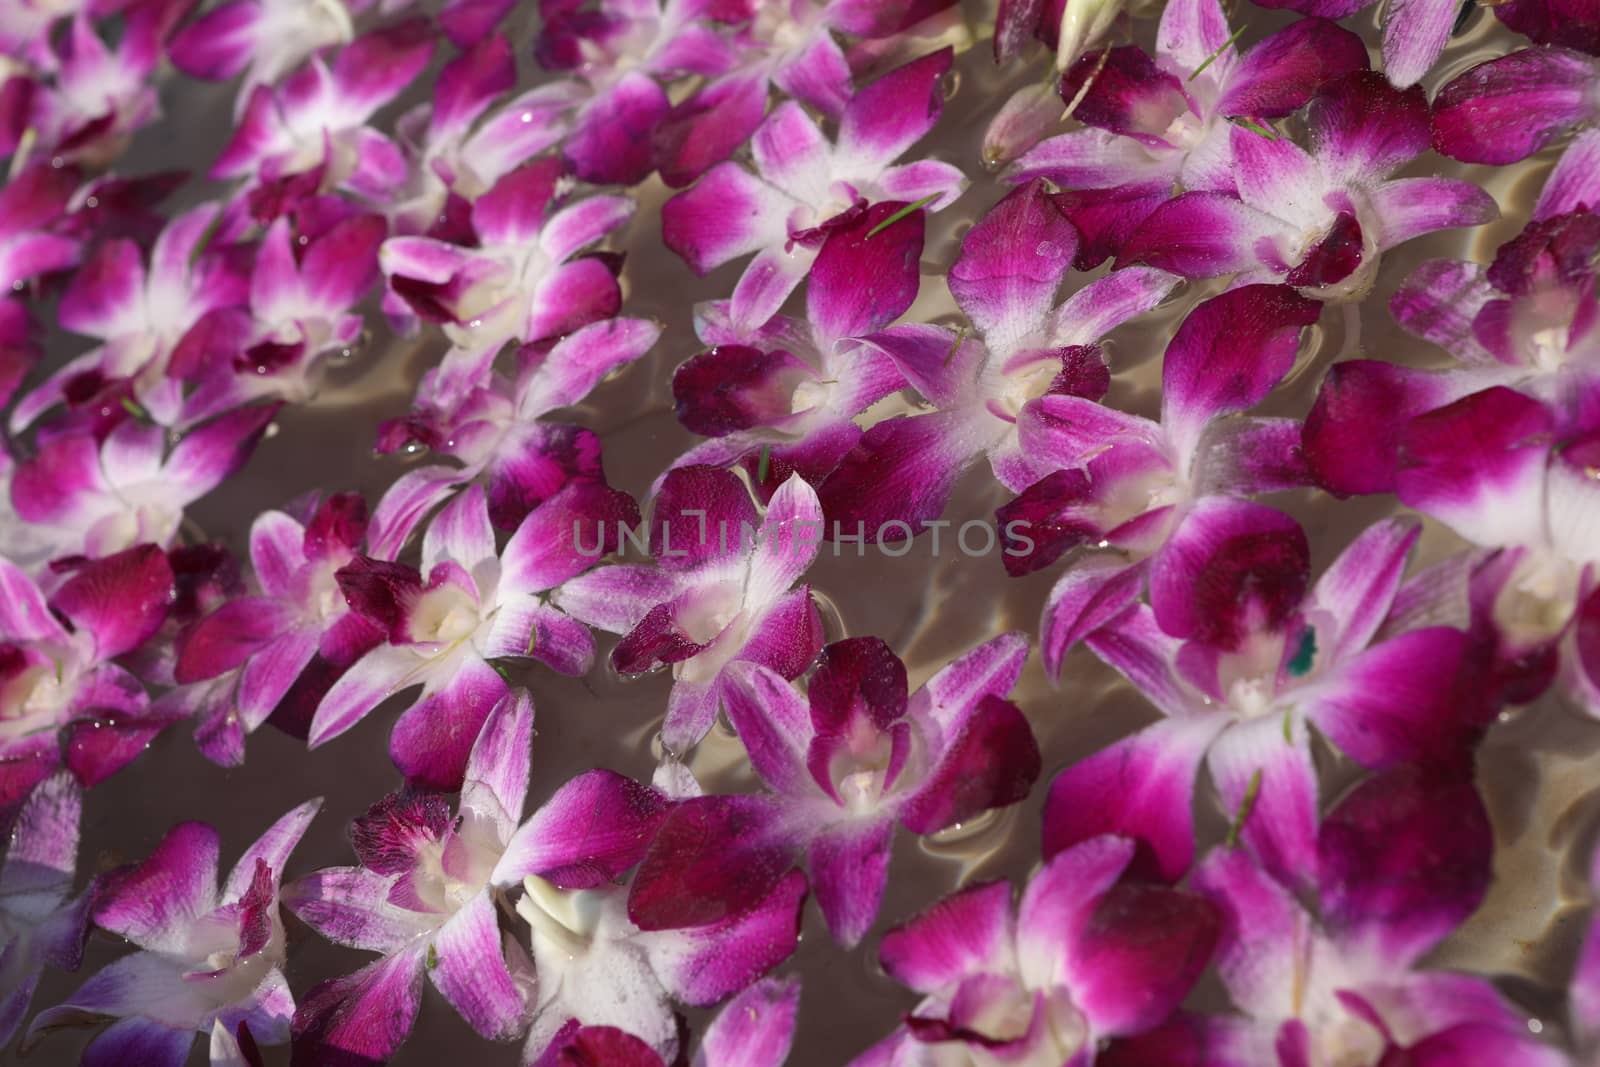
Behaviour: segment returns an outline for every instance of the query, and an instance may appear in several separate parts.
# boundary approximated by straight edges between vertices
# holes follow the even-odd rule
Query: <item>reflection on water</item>
[[[1480,756],[1480,780],[1498,832],[1497,881],[1482,910],[1434,955],[1436,964],[1501,975],[1541,1025],[1561,1025],[1561,989],[1586,917],[1582,871],[1600,812],[1600,725],[1552,702],[1514,714],[1491,733]],[[246,767],[226,772],[203,761],[182,731],[168,732],[143,759],[90,794],[86,810],[84,868],[106,867],[147,853],[170,823],[204,817],[223,830],[225,850],[242,846],[272,817],[310,795],[326,795],[327,805],[294,860],[294,873],[350,861],[343,825],[399,782],[385,754],[392,706],[318,753],[269,730],[252,737]],[[251,517],[313,488],[378,492],[419,456],[374,457],[370,446],[379,421],[404,414],[420,372],[444,352],[442,338],[399,342],[378,328],[366,345],[327,366],[316,402],[284,413],[248,468],[192,511],[198,528],[242,551]],[[925,537],[901,557],[823,553],[808,578],[818,590],[830,639],[847,634],[879,634],[904,657],[913,688],[960,651],[1007,629],[1034,632],[1054,572],[1009,580],[997,557],[931,552]],[[1155,714],[1117,675],[1080,650],[1068,658],[1064,684],[1052,688],[1034,657],[1014,697],[1035,725],[1046,771],[1029,802],[919,841],[900,835],[878,932],[970,879],[1023,878],[1038,856],[1043,787],[1056,770],[1153,720]],[[741,264],[697,280],[660,244],[658,208],[668,191],[655,179],[638,191],[640,209],[616,244],[627,249],[625,314],[659,319],[667,329],[656,351],[602,385],[572,417],[602,433],[611,482],[641,496],[671,457],[693,442],[672,416],[670,371],[697,350],[691,322],[692,303],[729,294]],[[1557,148],[1514,168],[1465,167],[1426,155],[1413,171],[1457,173],[1486,185],[1506,218],[1476,231],[1448,231],[1413,242],[1384,258],[1374,293],[1347,318],[1330,308],[1286,384],[1266,404],[1270,414],[1304,414],[1326,364],[1356,348],[1415,366],[1442,361],[1441,353],[1399,331],[1387,313],[1388,296],[1418,262],[1435,256],[1485,259],[1522,225]],[[654,770],[668,678],[620,679],[602,657],[588,679],[567,679],[533,668],[513,678],[533,692],[538,714],[531,807],[580,769],[598,765],[647,779]],[[950,104],[935,136],[937,153],[964,166],[976,183],[960,204],[930,219],[923,290],[910,316],[925,321],[960,321],[940,278],[973,218],[1005,192],[979,164],[983,130],[995,107],[1039,70],[996,71],[983,41],[965,54],[946,86]],[[912,1000],[876,968],[876,935],[848,954],[833,945],[812,914],[794,966],[807,976],[795,1064],[836,1063],[882,1034]],[[1161,352],[1177,321],[1219,283],[1184,285],[1163,309],[1115,333],[1108,350],[1116,378],[1110,403],[1143,414],[1156,414]],[[1318,566],[1394,503],[1386,499],[1339,502],[1301,492],[1281,501],[1307,524]],[[472,1047],[474,1063],[516,1063],[517,1047],[485,1053],[452,1012],[431,1001],[396,1064],[437,1064],[446,1053]],[[1480,11],[1425,83],[1430,90],[1473,63],[1511,48],[1520,40]],[[737,740],[720,727],[693,753],[690,768],[709,790],[754,789]],[[354,969],[359,955],[328,945],[290,920],[292,981],[299,992],[321,977]],[[186,82],[166,92],[170,128],[216,130],[231,106],[228,93]],[[947,520],[987,519],[1004,496],[982,465],[959,483]],[[1421,545],[1422,564],[1457,548],[1453,534],[1431,525]],[[1284,13],[1250,9],[1246,44],[1287,22]],[[36,1003],[58,1000],[81,979],[51,973]],[[1209,809],[1196,824],[1209,843],[1225,832],[1225,820]],[[88,971],[115,955],[117,947],[101,940],[89,950]],[[1374,8],[1352,21],[1375,42]],[[973,7],[974,26],[991,17]]]

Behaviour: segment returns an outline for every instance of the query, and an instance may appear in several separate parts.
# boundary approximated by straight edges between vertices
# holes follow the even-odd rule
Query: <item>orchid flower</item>
[[[922,232],[920,211],[892,221],[901,208],[890,203],[872,206],[855,221],[835,229],[824,239],[807,281],[807,314],[803,320],[776,316],[756,329],[743,329],[733,320],[730,303],[722,300],[697,308],[696,328],[702,342],[712,347],[679,367],[672,378],[679,420],[692,431],[712,438],[678,456],[670,469],[692,465],[740,466],[763,501],[795,472],[814,485],[821,484],[863,435],[855,420],[870,406],[905,386],[905,377],[886,354],[858,339],[889,324],[910,306],[918,293]]]
[[[906,323],[860,338],[864,346],[881,350],[937,411],[889,419],[870,426],[819,491],[830,520],[844,524],[861,523],[885,541],[884,528],[895,523],[914,525],[938,518],[960,473],[985,452],[998,481],[1020,491],[1045,473],[1018,443],[1018,417],[1036,398],[1062,392],[1100,399],[1110,380],[1098,344],[1113,328],[1162,301],[1180,279],[1147,267],[1121,271],[1092,283],[1053,309],[1055,292],[1073,256],[1077,234],[1049,200],[1041,181],[1013,191],[968,233],[948,278],[952,293],[979,333],[981,341],[940,326]]]
[[[1103,836],[1055,856],[1033,874],[1014,909],[1009,883],[989,882],[964,887],[884,936],[879,957],[888,974],[923,997],[896,1032],[852,1061],[852,1067],[906,1067],[929,1063],[974,1065],[998,1062],[1032,1065],[1089,1064],[1100,1041],[1151,1029],[1166,1020],[1208,964],[1217,936],[1218,916],[1207,900],[1180,890],[1122,881],[1135,853],[1133,841]]]
[[[908,698],[904,665],[879,638],[852,638],[827,646],[802,698],[781,675],[756,663],[733,663],[727,669],[726,701],[729,718],[770,796],[702,796],[682,801],[669,814],[633,882],[628,914],[645,929],[703,921],[708,912],[737,912],[770,891],[803,852],[821,911],[837,942],[852,948],[873,924],[887,883],[890,851],[897,822],[916,834],[931,834],[1026,797],[1040,769],[1040,757],[1031,730],[1019,709],[1004,698],[1019,677],[1028,647],[1019,634],[995,638],[946,666]],[[695,844],[709,839],[718,842],[710,851]]]
[[[498,34],[485,37],[445,65],[436,80],[432,100],[403,115],[396,123],[397,139],[408,160],[408,180],[386,206],[397,234],[423,234],[462,242],[470,236],[467,206],[513,169],[560,141],[566,131],[562,117],[571,105],[572,87],[563,81],[539,86],[495,107],[495,100],[516,85],[516,64],[506,37]]]
[[[1487,817],[1470,782],[1434,779],[1403,766],[1364,782],[1325,817],[1314,848],[1320,913],[1310,914],[1287,885],[1277,882],[1238,848],[1217,848],[1197,869],[1194,886],[1214,902],[1222,915],[1217,961],[1222,981],[1247,1020],[1240,1028],[1193,1016],[1121,1050],[1117,1063],[1152,1067],[1178,1062],[1273,1064],[1282,1067],[1373,1067],[1400,1062],[1425,1067],[1561,1067],[1566,1057],[1529,1037],[1526,1024],[1481,977],[1415,970],[1418,960],[1476,908],[1487,885],[1492,842]]]
[[[781,1067],[788,1057],[793,1040],[800,989],[799,980],[763,978],[750,985],[721,1008],[706,1029],[690,1062],[691,1067]],[[667,1061],[648,1043],[629,1032],[612,1026],[579,1026],[574,1019],[559,1031],[532,1067],[564,1067],[586,1063],[625,1064],[629,1067],[668,1067]]]
[[[1421,263],[1391,299],[1391,313],[1407,331],[1446,350],[1460,366],[1439,370],[1423,370],[1372,360],[1347,360],[1331,367],[1307,420],[1304,445],[1319,485],[1341,495],[1393,491],[1400,438],[1408,420],[1483,389],[1502,384],[1553,404],[1600,375],[1600,319],[1594,313],[1596,273],[1591,261],[1600,246],[1600,219],[1590,208],[1600,206],[1600,131],[1588,131],[1576,137],[1549,176],[1524,232],[1501,247],[1487,269],[1475,263],[1435,260]]]
[[[251,91],[236,130],[209,172],[213,179],[252,178],[253,213],[268,222],[300,197],[320,191],[342,190],[378,203],[388,198],[406,179],[406,162],[395,143],[368,125],[373,114],[400,94],[428,66],[434,38],[424,19],[416,18],[365,34],[339,50],[331,68],[316,54],[276,87],[256,85]]]
[[[16,818],[5,859],[0,866],[0,1045],[8,1045],[25,1017],[45,963],[71,972],[80,966],[95,886],[73,897],[83,791],[69,774],[57,774],[40,783],[28,796]]]
[[[134,133],[153,122],[159,116],[159,100],[150,79],[161,59],[166,3],[147,3],[132,5],[115,51],[108,49],[85,14],[77,15],[58,50],[53,67],[53,83],[34,94],[30,128],[36,132],[35,146],[40,156],[104,167],[124,153]]]
[[[762,123],[771,86],[828,119],[840,120],[852,98],[852,68],[907,38],[915,40],[921,30],[948,23],[955,10],[948,0],[734,0],[712,5],[709,16],[736,25],[738,56],[730,71],[705,83],[677,105],[655,133],[657,161],[663,179],[674,188],[688,185],[745,143]],[[847,56],[835,34],[853,36],[858,42]]]
[[[149,700],[143,684],[113,660],[138,648],[160,628],[173,593],[173,573],[165,555],[153,545],[144,545],[83,565],[48,598],[17,566],[0,558],[0,736],[0,810],[12,810],[31,788],[63,763],[83,784],[95,784],[134,758],[165,723],[147,716]]]
[[[523,1032],[534,1012],[534,978],[527,955],[498,928],[497,887],[511,886],[532,871],[584,885],[604,883],[636,862],[663,807],[654,792],[608,771],[593,770],[570,781],[519,828],[528,784],[534,711],[524,693],[508,691],[485,718],[468,757],[457,815],[442,796],[407,792],[388,796],[351,825],[351,839],[362,865],[317,871],[287,889],[286,904],[297,916],[334,942],[384,955],[355,974],[321,983],[307,998],[295,1020],[295,1043],[319,1055],[387,1059],[405,1038],[420,1006],[424,973],[470,1025],[487,1038],[505,1040]]]
[[[531,949],[539,982],[537,1014],[525,1045],[525,1062],[537,1063],[551,1045],[569,1036],[572,1020],[581,1027],[612,1028],[632,1034],[670,1064],[682,1051],[672,1001],[703,1008],[723,1001],[787,959],[797,946],[805,889],[804,877],[793,871],[747,909],[690,928],[640,930],[628,919],[628,889],[597,880],[565,889],[560,881],[530,874],[516,909],[531,931]]]
[[[143,541],[167,547],[177,535],[185,509],[243,466],[276,413],[276,404],[235,409],[192,430],[168,450],[166,430],[131,417],[123,420],[99,443],[83,433],[52,437],[12,472],[9,498],[18,516],[37,527],[32,532],[43,541],[43,560],[76,555],[106,556]]]
[[[322,802],[313,799],[283,816],[247,849],[218,890],[219,838],[206,823],[188,822],[173,827],[145,862],[109,875],[93,906],[96,925],[134,944],[141,950],[112,962],[84,983],[67,1001],[38,1015],[30,1025],[26,1043],[34,1043],[48,1030],[81,1024],[98,1015],[117,1019],[93,1039],[84,1054],[88,1062],[136,1062],[149,1067],[179,1067],[188,1062],[196,1031],[209,1039],[212,1065],[240,1065],[260,1046],[286,1042],[295,1001],[281,969],[285,959],[284,931],[278,909],[279,884],[286,861]]]
[[[78,262],[80,243],[66,235],[54,231],[68,207],[75,183],[71,170],[43,163],[27,166],[0,187],[0,294],[18,294],[32,279],[71,267]]]
[[[821,619],[807,585],[794,586],[815,559],[822,536],[822,512],[814,490],[795,474],[777,490],[760,518],[743,482],[732,472],[704,467],[684,467],[669,471],[655,500],[648,543],[656,565],[618,564],[601,567],[568,582],[552,595],[552,604],[592,627],[625,635],[611,653],[612,666],[622,674],[639,674],[670,663],[674,679],[661,736],[668,750],[681,753],[704,737],[723,703],[727,664],[738,660],[759,663],[792,680],[806,669],[822,645]]]
[[[1162,400],[1160,422],[1120,412],[1064,390],[1038,399],[1023,408],[1014,433],[1022,454],[1038,469],[1051,471],[996,512],[1008,541],[1004,563],[1013,575],[1037,571],[1077,547],[1115,548],[1118,554],[1077,558],[1052,590],[1041,623],[1041,651],[1047,671],[1058,675],[1064,655],[1085,635],[1120,611],[1139,594],[1147,569],[1158,564],[1195,507],[1209,500],[1294,488],[1310,480],[1298,453],[1300,429],[1294,419],[1237,417],[1264,399],[1293,366],[1303,328],[1317,321],[1319,306],[1285,286],[1239,287],[1197,306],[1175,331],[1162,363]]]
[[[168,54],[175,68],[195,78],[222,81],[244,74],[239,90],[238,110],[242,111],[257,86],[272,86],[319,51],[348,44],[355,36],[351,8],[361,8],[366,4],[347,4],[342,0],[225,0],[185,26],[172,40]]]
[[[1232,118],[1266,122],[1296,113],[1325,82],[1368,66],[1365,47],[1357,36],[1322,19],[1300,19],[1245,52],[1239,53],[1218,0],[1171,0],[1162,15],[1153,58],[1132,44],[1085,56],[1064,72],[1059,93],[1085,128],[1049,138],[1023,154],[1006,176],[1010,181],[1046,178],[1066,189],[1056,199],[1083,237],[1076,265],[1085,269],[1114,254],[1142,219],[1172,195],[1173,186],[1233,194],[1235,186],[1231,155]]]
[[[1580,0],[1576,3],[1571,0],[1509,0],[1493,9],[1496,18],[1505,26],[1528,37],[1537,44],[1562,46],[1586,52],[1592,55],[1600,55],[1600,14]]]
[[[215,310],[200,326],[210,336],[188,336],[170,370],[173,376],[198,383],[184,403],[184,422],[193,422],[259,399],[270,398],[298,404],[309,402],[314,393],[313,374],[326,356],[352,350],[365,328],[363,317],[351,310],[378,278],[377,251],[388,231],[380,217],[359,214],[335,224],[324,233],[292,243],[288,219],[278,218],[262,237],[250,278],[249,309],[225,308]]]
[[[544,420],[552,411],[576,406],[606,377],[643,356],[661,335],[660,325],[637,319],[618,318],[595,321],[566,335],[552,346],[527,346],[517,351],[515,378],[493,372],[493,353],[453,350],[438,366],[425,373],[418,388],[418,405],[412,414],[380,430],[380,450],[390,451],[403,441],[420,443],[433,451],[459,460],[466,466],[451,477],[460,480],[483,475],[491,519],[499,528],[514,528],[534,508],[573,479],[603,481],[600,441],[593,432],[577,425]]]
[[[1312,99],[1308,119],[1312,148],[1310,153],[1268,127],[1235,125],[1229,137],[1237,197],[1211,190],[1186,191],[1155,209],[1131,234],[1120,252],[1119,263],[1143,262],[1194,278],[1238,274],[1244,281],[1281,280],[1323,300],[1348,301],[1363,298],[1374,284],[1381,253],[1410,239],[1442,228],[1483,224],[1499,216],[1493,198],[1470,182],[1439,177],[1391,178],[1390,174],[1429,148],[1428,105],[1421,88],[1399,91],[1373,71],[1356,71],[1326,82]]]
[[[579,254],[629,219],[635,205],[625,196],[596,195],[567,203],[559,159],[542,158],[509,171],[471,205],[471,223],[477,247],[464,247],[427,237],[393,237],[380,250],[380,263],[394,293],[412,315],[441,324],[452,343],[490,358],[508,339],[528,343],[561,335],[615,313],[622,302],[616,276],[619,261],[601,254]]]
[[[1436,93],[1433,112],[1433,146],[1443,155],[1468,162],[1506,164],[1522,160],[1576,127],[1589,125],[1600,117],[1600,59],[1565,47],[1542,47],[1525,49],[1479,63],[1454,78]]]
[[[445,790],[459,785],[472,743],[492,706],[507,692],[506,683],[488,661],[506,657],[535,658],[563,673],[581,676],[590,666],[594,650],[591,635],[580,622],[547,603],[550,592],[590,567],[593,559],[578,547],[583,527],[599,524],[598,543],[616,542],[615,524],[633,521],[638,512],[627,495],[592,483],[573,483],[529,514],[498,553],[482,486],[474,485],[459,495],[430,522],[422,544],[421,569],[360,555],[334,573],[338,587],[354,612],[370,621],[387,639],[351,665],[323,698],[311,723],[308,740],[314,748],[349,730],[387,697],[420,684],[423,693],[396,722],[389,749],[396,764],[411,782]]]
[[[836,140],[830,144],[812,118],[795,102],[780,104],[756,132],[751,146],[757,174],[729,161],[712,168],[694,187],[673,197],[663,207],[663,239],[698,275],[755,252],[733,293],[730,310],[736,328],[751,330],[766,324],[808,273],[830,231],[851,224],[872,204],[884,201],[914,201],[936,211],[953,203],[967,183],[959,168],[933,159],[892,165],[934,126],[943,108],[940,81],[951,65],[951,52],[947,48],[897,68],[857,92],[843,111]]]
[[[244,304],[249,297],[249,280],[238,246],[212,247],[212,238],[221,220],[221,207],[209,202],[178,216],[164,229],[150,251],[148,267],[137,242],[124,238],[103,242],[73,278],[62,298],[57,317],[66,330],[100,340],[98,347],[73,360],[23,397],[10,416],[13,432],[26,428],[60,400],[122,391],[162,426],[174,426],[183,410],[183,379],[173,372],[172,362],[192,363],[196,357],[179,354],[202,338],[191,333],[207,313]]]
[[[635,185],[655,168],[652,135],[673,108],[662,82],[689,75],[712,78],[727,71],[737,59],[728,29],[714,21],[713,0],[601,0],[593,9],[562,0],[540,0],[544,20],[534,53],[546,70],[569,72],[586,89],[575,109],[562,151],[579,179],[596,184]]]
[[[1387,5],[1381,12],[1381,48],[1387,80],[1400,89],[1406,89],[1420,81],[1436,64],[1450,39],[1457,22],[1460,4],[1453,0],[1425,0]],[[1287,9],[1306,15],[1334,19],[1345,18],[1372,6],[1373,0],[1267,0],[1258,5],[1270,9]]]
[[[1193,850],[1192,802],[1195,777],[1203,760],[1239,835],[1275,876],[1294,885],[1315,868],[1306,855],[1315,837],[1317,777],[1312,763],[1308,722],[1362,766],[1381,767],[1404,761],[1461,762],[1481,713],[1470,692],[1467,636],[1458,629],[1436,626],[1395,633],[1382,631],[1419,530],[1394,520],[1377,523],[1354,540],[1308,592],[1309,563],[1304,533],[1292,518],[1260,504],[1216,499],[1197,505],[1150,575],[1151,606],[1136,605],[1085,640],[1094,653],[1134,683],[1166,718],[1064,770],[1052,784],[1044,819],[1046,855],[1106,831],[1129,835],[1147,847],[1140,863],[1166,879],[1177,878],[1188,866]]]
[[[1440,608],[1461,605],[1456,621],[1488,636],[1496,670],[1528,700],[1554,680],[1591,714],[1600,714],[1600,592],[1596,571],[1600,553],[1588,519],[1600,493],[1593,471],[1600,462],[1593,416],[1598,387],[1593,384],[1559,411],[1505,386],[1484,390],[1407,422],[1401,438],[1396,486],[1401,502],[1443,522],[1473,544],[1492,551],[1473,554],[1471,570],[1425,595]]]
[[[359,496],[338,493],[321,502],[305,524],[282,511],[265,511],[252,525],[250,543],[252,569],[261,588],[260,595],[233,598],[185,629],[177,639],[173,679],[179,686],[157,700],[157,708],[197,719],[196,740],[205,756],[227,766],[243,763],[245,738],[273,714],[315,659],[330,673],[346,668],[382,641],[385,633],[370,619],[349,609],[335,575],[358,555],[367,523],[366,506]]]

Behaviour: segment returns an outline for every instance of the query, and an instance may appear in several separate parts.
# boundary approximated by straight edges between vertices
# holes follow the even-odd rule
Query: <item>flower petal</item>
[[[527,1027],[534,1005],[530,1000],[531,990],[517,980],[505,962],[497,914],[491,893],[486,891],[474,895],[436,933],[430,943],[436,963],[427,970],[434,984],[467,1023],[482,1036],[491,1040],[507,1040],[519,1035]]]
[[[610,771],[597,769],[583,773],[565,784],[523,824],[510,839],[490,878],[493,885],[513,885],[529,874],[537,874],[563,888],[592,888],[614,880],[644,857],[667,810],[664,800],[655,790]]]

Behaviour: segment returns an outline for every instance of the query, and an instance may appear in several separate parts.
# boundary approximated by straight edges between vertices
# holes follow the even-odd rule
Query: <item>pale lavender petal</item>
[[[517,1036],[526,1028],[534,1006],[530,998],[531,991],[507,966],[502,948],[502,939],[492,892],[486,891],[474,895],[432,938],[429,974],[434,984],[456,1010],[480,1035],[491,1040],[507,1040]]]
[[[1311,762],[1309,735],[1302,715],[1287,718],[1269,716],[1231,726],[1213,743],[1208,754],[1208,765],[1226,815],[1239,824],[1239,838],[1252,849],[1266,869],[1289,884],[1314,884],[1317,813],[1317,778]]]
[[[280,818],[247,848],[230,872],[223,886],[220,901],[224,903],[236,902],[247,892],[254,877],[257,859],[264,862],[270,870],[275,883],[281,880],[289,857],[322,805],[322,798],[303,803]]]
[[[784,677],[765,667],[752,663],[735,662],[725,667],[723,697],[728,717],[747,753],[752,768],[773,791],[792,797],[811,796],[816,787],[807,769],[806,754],[813,731],[807,702]]]
[[[307,876],[284,888],[281,899],[284,906],[328,940],[351,947],[388,954],[400,951],[437,923],[437,917],[400,909],[388,901],[394,880],[392,876],[380,875],[363,867],[326,868]]]
[[[797,979],[769,979],[759,980],[728,1002],[705,1029],[691,1067],[781,1067],[789,1055],[793,1040],[801,985]]]
[[[523,690],[513,690],[503,697],[486,719],[469,757],[460,799],[461,807],[486,814],[495,822],[501,842],[509,840],[521,818],[530,772],[530,758],[534,719],[534,707],[531,697]]]
[[[1372,214],[1378,223],[1377,240],[1381,251],[1414,238],[1440,229],[1484,224],[1499,218],[1499,209],[1493,197],[1473,183],[1454,179],[1421,177],[1400,179],[1379,184],[1370,194]]]

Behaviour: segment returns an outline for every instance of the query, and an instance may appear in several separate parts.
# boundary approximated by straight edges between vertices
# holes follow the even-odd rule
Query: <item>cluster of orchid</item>
[[[869,952],[908,993],[860,1067],[1576,1067],[1600,1056],[1600,934],[1581,950],[1565,1027],[1535,1021],[1491,976],[1435,969],[1426,958],[1478,908],[1491,883],[1495,835],[1474,779],[1475,751],[1504,709],[1553,696],[1600,718],[1600,11],[1589,0],[1511,0],[1475,17],[1472,0],[1395,0],[1381,15],[1381,48],[1341,24],[1368,0],[1272,0],[1269,33],[1214,0],[1170,0],[1150,19],[1107,0],[558,0],[452,0],[423,13],[404,0],[0,0],[0,407],[0,825],[0,1041],[85,1063],[180,1067],[204,1037],[213,1065],[258,1064],[287,1044],[296,1065],[378,1064],[402,1054],[430,984],[474,1031],[540,1065],[775,1067],[815,1040],[794,957],[814,900],[818,939]],[[349,825],[355,865],[305,869],[293,854],[323,802],[308,799],[270,825],[219,881],[220,833],[200,821],[174,825],[142,861],[80,874],[79,840],[94,787],[184,730],[212,763],[236,768],[263,727],[330,747],[376,712],[403,783]],[[827,544],[893,556],[940,527],[974,474],[993,495],[991,585],[1047,580],[1035,632],[997,632],[929,665],[873,635],[849,636],[807,580]],[[372,501],[336,485],[251,515],[245,545],[211,541],[186,512],[249,465],[288,407],[309,407],[375,331],[432,354],[408,411],[377,428],[376,451],[422,457]],[[656,766],[631,777],[601,766],[531,789],[541,678],[670,675],[665,708],[647,707]],[[1024,881],[970,880],[903,913],[888,903],[895,841],[937,835],[1019,804],[1043,810],[1038,863]],[[677,421],[699,441],[659,463],[638,495],[612,485],[580,407],[610,379],[649,374],[652,350],[668,351]],[[1064,764],[1034,732],[1055,710],[1012,698],[1028,669],[1066,687],[1094,656],[1154,707],[1107,747]],[[195,79],[234,84],[231,134],[206,160],[209,181],[117,170]],[[1500,165],[1554,159],[1524,227],[1483,261],[1385,257],[1414,238],[1499,221],[1497,199],[1444,162]],[[734,267],[684,337],[630,310],[625,253],[657,235],[687,277]],[[930,153],[959,69],[1000,79],[978,159]],[[1374,493],[1410,509],[1326,544],[1285,509]],[[1119,332],[1164,318],[1158,407],[1139,408]],[[77,970],[92,929],[133,946],[54,1005],[32,1004],[45,969]],[[285,968],[310,933],[377,958],[319,983]],[[1358,327],[1378,291],[1414,348],[1364,348]],[[1491,58],[1446,75],[1451,38],[1493,19]],[[1314,365],[1315,401],[1294,413],[1286,385]],[[540,698],[540,719],[583,713]],[[735,751],[732,775],[700,756]]]

